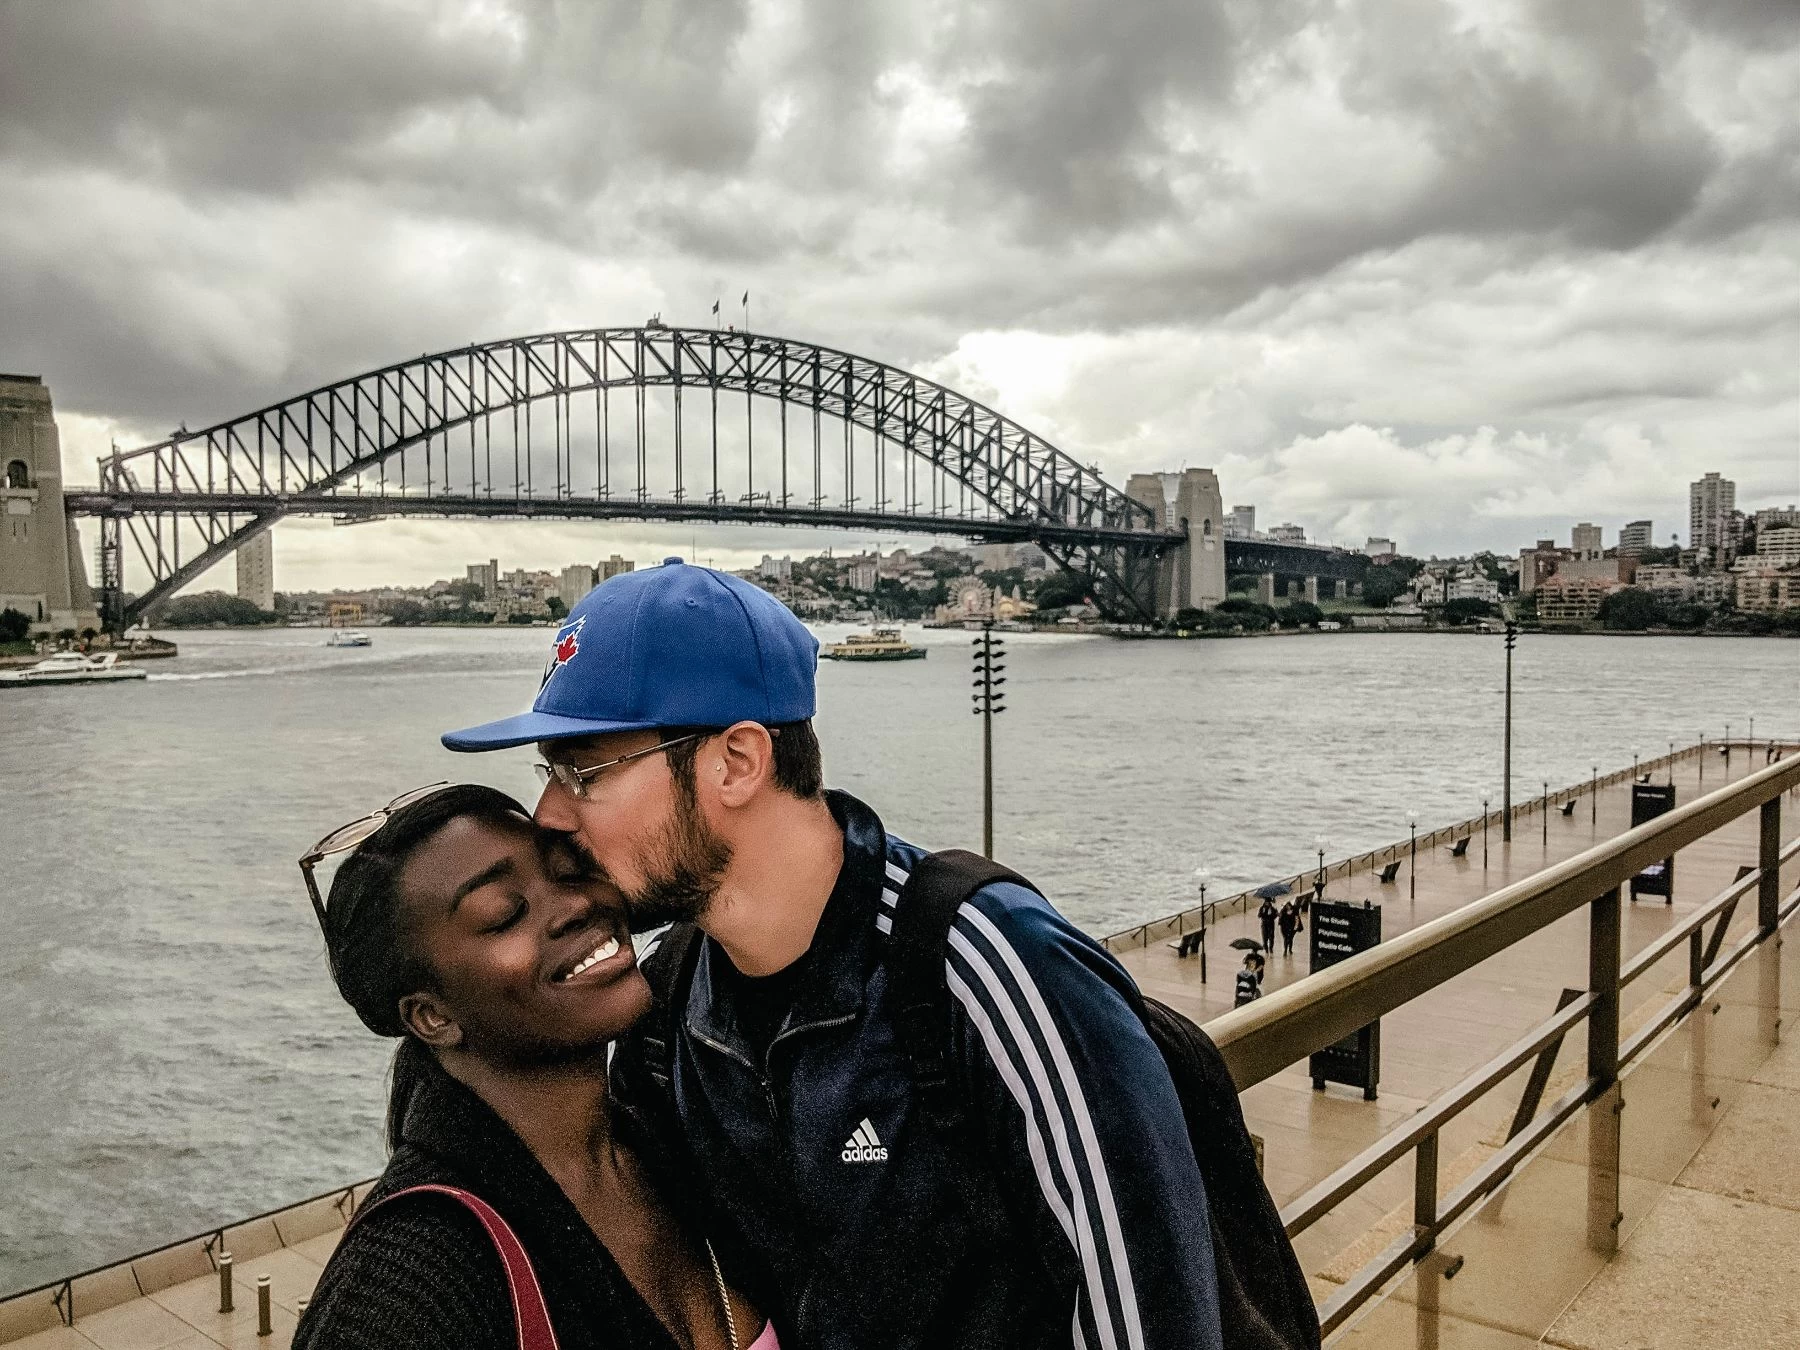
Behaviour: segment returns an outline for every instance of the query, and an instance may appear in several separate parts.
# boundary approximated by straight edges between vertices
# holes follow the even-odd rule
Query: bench
[[[1467,853],[1471,837],[1466,835],[1456,841],[1451,850],[1451,857],[1456,858],[1463,858]]]
[[[1202,935],[1198,930],[1181,936],[1179,940],[1167,943],[1168,948],[1176,953],[1178,958],[1184,958],[1199,949]]]
[[[1380,884],[1394,884],[1401,864],[1399,860],[1394,860],[1385,865],[1380,873],[1379,880]]]

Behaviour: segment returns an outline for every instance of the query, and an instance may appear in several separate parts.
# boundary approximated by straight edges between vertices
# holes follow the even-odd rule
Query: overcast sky
[[[709,320],[711,302],[750,291],[757,330],[822,342],[919,371],[990,402],[1119,482],[1132,470],[1216,467],[1227,498],[1343,543],[1389,534],[1414,554],[1513,549],[1583,519],[1686,531],[1686,482],[1713,468],[1737,480],[1741,507],[1800,498],[1800,0],[885,0],[658,0],[539,3],[0,0],[0,369],[43,374],[56,398],[70,482],[93,482],[95,454],[216,421],[420,351],[562,327]],[[280,587],[429,580],[478,557],[545,567],[619,551],[645,559],[696,544],[685,529],[406,523],[340,530],[312,521],[276,532]],[[821,547],[821,536],[718,528],[698,535],[698,552],[723,564]]]

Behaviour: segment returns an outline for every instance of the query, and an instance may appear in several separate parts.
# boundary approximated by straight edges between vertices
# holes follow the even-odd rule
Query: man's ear
[[[698,780],[709,783],[723,806],[736,807],[748,804],[764,784],[773,779],[773,743],[770,731],[759,723],[739,722],[704,744],[696,757],[695,773]]]
[[[443,1050],[458,1047],[464,1039],[462,1029],[434,995],[427,993],[413,993],[401,999],[399,1009],[402,1021],[418,1039],[434,1049]]]

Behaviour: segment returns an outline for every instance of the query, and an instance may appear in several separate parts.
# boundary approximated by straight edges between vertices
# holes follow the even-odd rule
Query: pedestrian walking
[[[1295,936],[1300,927],[1300,917],[1297,903],[1290,902],[1282,906],[1278,916],[1278,922],[1283,944],[1283,953],[1285,957],[1292,957]]]
[[[1260,921],[1262,946],[1265,951],[1272,951],[1274,946],[1274,938],[1278,914],[1273,898],[1265,897],[1257,915]]]
[[[1260,997],[1260,982],[1261,976],[1258,964],[1257,953],[1247,953],[1242,967],[1236,976],[1234,1000],[1234,1006],[1242,1006]]]

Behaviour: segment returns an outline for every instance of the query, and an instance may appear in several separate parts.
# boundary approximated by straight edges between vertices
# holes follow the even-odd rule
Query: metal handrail
[[[1800,784],[1800,755],[1781,761],[1452,912],[1208,1022],[1206,1030],[1219,1047],[1241,1091],[1379,1018],[1628,881],[1651,863],[1667,857]]]

